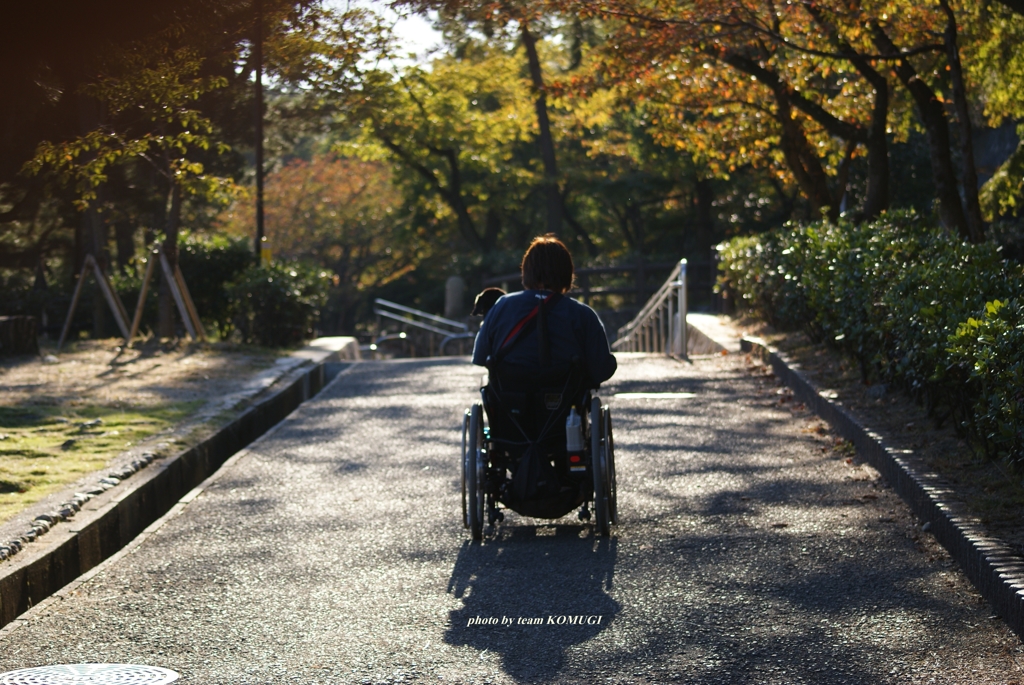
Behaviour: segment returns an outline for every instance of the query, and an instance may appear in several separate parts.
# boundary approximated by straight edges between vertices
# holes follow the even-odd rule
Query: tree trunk
[[[776,101],[776,117],[781,127],[780,145],[787,163],[803,193],[811,203],[811,213],[813,218],[817,218],[825,207],[829,207],[829,216],[838,216],[838,205],[833,201],[827,182],[827,177],[816,154],[807,140],[801,124],[794,117],[788,94],[783,88],[776,88],[774,92]]]
[[[867,190],[864,206],[864,218],[869,221],[876,218],[890,206],[890,175],[887,130],[887,118],[889,103],[888,81],[880,76],[880,82],[875,85],[875,98],[871,125],[869,131],[867,147],[868,153],[868,167]]]
[[[847,141],[843,159],[839,166],[837,175],[836,190],[833,196],[839,215],[846,210],[846,202],[845,200],[848,188],[849,169],[857,146],[856,141]]]
[[[121,220],[116,223],[114,227],[115,233],[115,240],[117,248],[117,261],[118,267],[122,272],[126,272],[132,259],[135,257],[135,248],[134,237],[136,228],[130,220]]]
[[[488,253],[483,238],[480,237],[462,194],[461,176],[457,152],[451,148],[445,149],[428,148],[431,153],[441,156],[448,162],[450,172],[447,181],[447,186],[443,185],[431,169],[418,162],[400,146],[386,135],[379,127],[374,130],[378,140],[407,165],[421,175],[434,189],[456,215],[458,229],[468,243],[482,254]]]
[[[109,263],[108,240],[108,235],[106,223],[95,208],[91,207],[85,211],[88,227],[87,252],[93,255],[101,271],[107,272]],[[98,282],[93,287],[93,337],[98,340],[107,336],[107,302],[101,294]]]
[[[926,130],[940,219],[945,226],[956,231],[963,239],[970,240],[970,233],[959,195],[950,152],[949,127],[942,103],[927,84],[921,79],[907,58],[895,62],[894,69],[897,76],[912,96]],[[883,54],[898,55],[900,51],[880,26],[873,21],[871,28],[875,45]]]
[[[253,60],[255,67],[254,85],[255,131],[254,137],[255,157],[255,184],[256,188],[255,209],[256,218],[255,261],[257,265],[262,264],[263,239],[265,234],[264,197],[264,97],[262,76],[263,72],[263,25],[262,0],[255,0],[255,12],[256,16],[255,37],[253,48]]]
[[[794,118],[794,110],[799,110],[824,128],[832,135],[846,141],[867,142],[867,132],[860,124],[847,122],[831,114],[821,104],[804,96],[777,73],[763,66],[762,62],[748,55],[726,50],[717,51],[711,50],[709,54],[742,72],[755,77],[773,92],[776,102],[776,117],[782,127],[781,146],[787,163],[795,177],[801,190],[812,204],[812,215],[817,216],[823,207],[830,207],[829,218],[834,219],[838,216],[840,198],[834,198],[828,187],[828,181],[816,152],[807,140],[801,123]]]
[[[181,208],[181,190],[180,185],[172,179],[171,184],[165,238],[162,249],[173,272],[177,264],[178,258],[177,242]],[[158,337],[163,338],[175,338],[175,304],[168,281],[167,276],[161,268],[161,277],[158,302]]]
[[[695,246],[698,254],[703,255],[709,254],[713,242],[714,224],[713,206],[714,198],[712,179],[697,177],[694,182],[696,219],[695,224]]]
[[[888,208],[890,199],[889,159],[887,131],[887,118],[890,100],[888,79],[881,74],[845,40],[819,7],[812,4],[805,6],[818,24],[823,27],[833,44],[844,53],[855,68],[872,86],[875,92],[871,121],[864,139],[856,141],[865,144],[868,152],[868,167],[867,190],[864,206],[864,220],[872,220]]]
[[[548,232],[558,235],[561,231],[561,225],[563,213],[561,193],[558,184],[557,163],[546,102],[546,96],[540,62],[536,47],[536,39],[529,30],[527,20],[521,20],[521,34],[528,58],[529,68],[535,99],[535,107],[539,130],[539,145],[544,168],[544,193],[546,198],[547,220]]]
[[[71,271],[70,288],[73,292],[81,272],[85,256],[85,235],[87,231],[87,223],[84,215],[82,215],[74,228],[73,263],[73,267]]]
[[[645,254],[645,246],[646,238],[645,223],[641,206],[638,204],[631,202],[626,206],[626,214],[633,227],[633,234],[635,238],[635,249],[641,255]]]
[[[950,70],[953,96],[959,127],[963,173],[962,184],[970,243],[983,243],[985,231],[978,194],[978,181],[974,158],[972,130],[958,46],[956,17],[947,0],[940,0],[941,5],[947,16],[947,25],[944,36]]]
[[[562,201],[563,215],[565,220],[583,243],[587,254],[591,257],[598,257],[599,250],[585,229],[574,217],[563,197]]]

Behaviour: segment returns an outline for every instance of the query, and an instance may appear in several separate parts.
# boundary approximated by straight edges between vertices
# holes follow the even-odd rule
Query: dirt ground
[[[188,401],[229,392],[250,374],[270,366],[279,355],[270,351],[205,344],[165,346],[150,342],[138,348],[121,349],[119,339],[78,342],[67,346],[58,357],[52,349],[42,349],[42,357],[0,357],[0,405],[12,406],[24,403],[62,405],[66,403],[85,402],[109,406],[142,407],[171,402]]]
[[[66,347],[58,357],[53,349],[43,349],[40,357],[0,357],[0,524],[44,497],[109,464],[123,452],[190,420],[218,399],[238,392],[256,375],[274,364],[281,352],[222,345],[196,344],[162,345],[153,341],[134,349],[121,349],[119,340],[82,341]]]
[[[1024,479],[1012,473],[1005,465],[976,454],[948,422],[939,426],[924,409],[898,390],[881,385],[864,385],[856,361],[844,358],[834,350],[813,342],[804,333],[778,332],[762,322],[740,319],[731,323],[744,334],[760,337],[798,364],[801,372],[822,391],[851,411],[868,427],[883,436],[893,448],[911,450],[930,468],[944,478],[972,513],[991,533],[1024,554]]]

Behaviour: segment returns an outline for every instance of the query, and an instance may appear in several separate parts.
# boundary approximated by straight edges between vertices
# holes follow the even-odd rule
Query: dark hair
[[[534,239],[526,251],[521,264],[523,286],[527,289],[547,289],[561,294],[571,289],[574,279],[574,268],[572,258],[566,246],[552,233]]]
[[[499,298],[506,294],[504,290],[494,287],[490,287],[485,289],[475,297],[474,306],[470,315],[482,317],[492,308]]]

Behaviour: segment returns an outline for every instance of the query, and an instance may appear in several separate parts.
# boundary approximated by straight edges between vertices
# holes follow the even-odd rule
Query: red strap
[[[543,301],[532,309],[528,314],[517,323],[504,340],[499,349],[503,348],[512,340],[513,340],[523,327],[538,314],[539,308],[549,300],[554,294],[545,297]]]

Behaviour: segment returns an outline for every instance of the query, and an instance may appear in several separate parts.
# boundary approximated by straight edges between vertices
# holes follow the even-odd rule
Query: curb
[[[727,326],[722,324],[719,316],[705,313],[689,312],[687,316],[688,354],[699,355],[737,353],[740,349],[741,337]]]
[[[307,351],[299,368],[283,377],[284,387],[249,409],[201,443],[141,470],[129,480],[88,502],[72,521],[53,530],[46,538],[47,546],[40,550],[25,550],[0,572],[0,629],[118,552],[174,507],[180,500],[214,473],[231,457],[278,424],[300,405],[318,393],[342,369],[342,356],[353,356],[347,346],[339,350],[324,349]]]
[[[752,353],[768,363],[778,378],[792,389],[797,398],[833,427],[841,436],[850,441],[861,455],[886,478],[896,492],[929,528],[929,532],[943,545],[994,610],[1018,636],[1024,638],[1024,560],[1018,552],[1002,541],[987,535],[979,520],[971,516],[963,503],[953,499],[953,492],[938,475],[930,471],[908,450],[899,450],[887,446],[882,437],[863,426],[849,411],[820,394],[784,355],[756,339],[742,338],[741,351]]]

